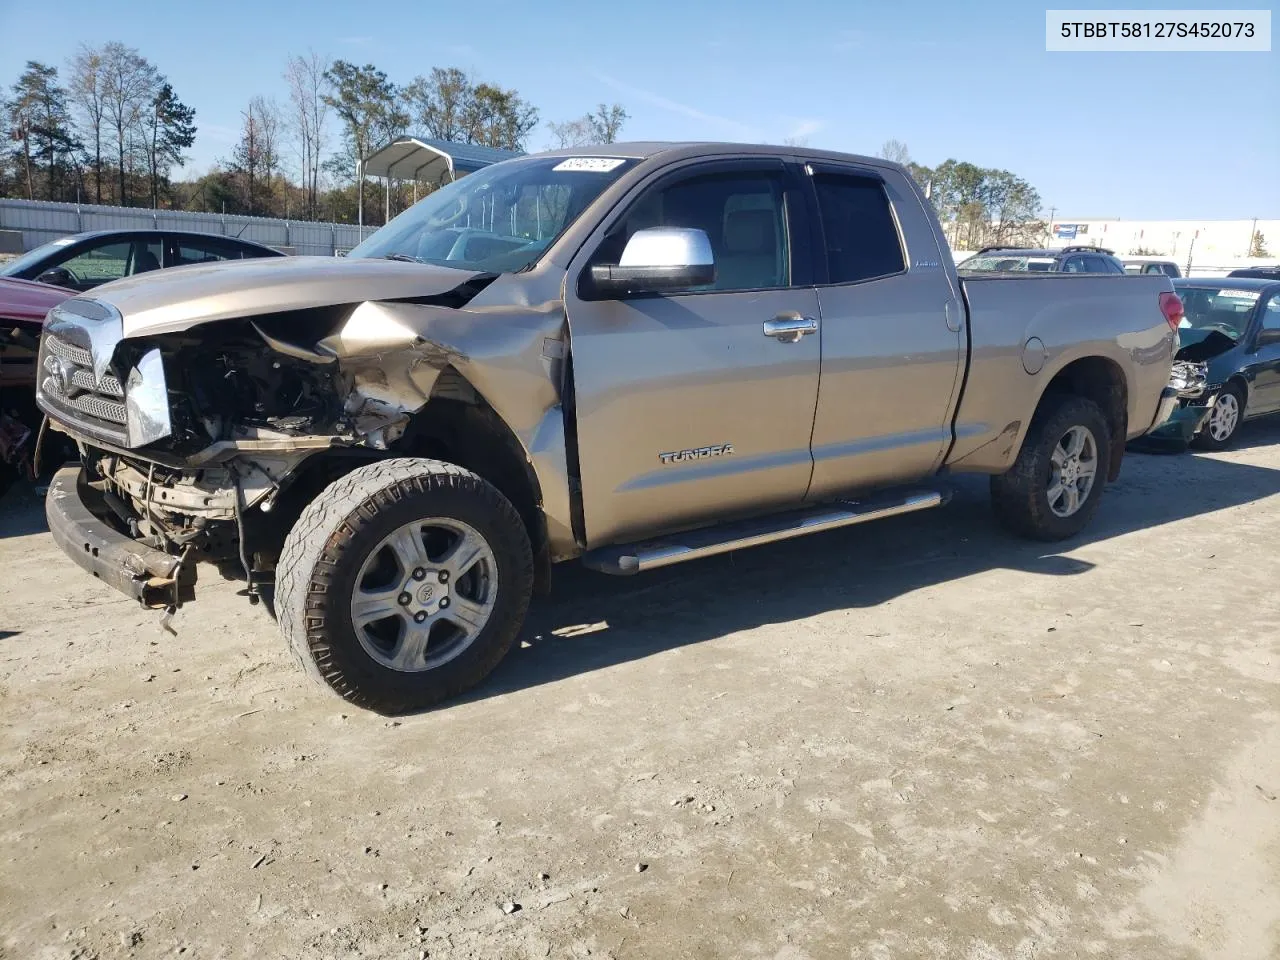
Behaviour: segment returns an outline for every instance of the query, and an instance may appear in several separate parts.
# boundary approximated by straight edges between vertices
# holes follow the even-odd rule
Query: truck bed
[[[1049,383],[1072,363],[1085,357],[1109,358],[1122,371],[1130,371],[1126,393],[1128,437],[1140,436],[1151,426],[1171,365],[1176,340],[1160,308],[1160,294],[1174,290],[1168,277],[1019,272],[958,275],[967,310],[970,357],[964,388],[954,422],[955,442],[946,463],[954,469],[972,472],[1001,473],[1010,467],[1029,425],[1021,419],[1010,420],[1011,411],[1034,410]]]

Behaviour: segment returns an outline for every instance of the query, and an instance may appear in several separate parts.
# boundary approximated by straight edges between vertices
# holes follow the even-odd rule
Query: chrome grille
[[[66,342],[54,336],[50,336],[45,339],[45,347],[48,353],[67,360],[80,367],[91,368],[92,364],[92,358],[89,350]]]
[[[80,391],[100,393],[112,397],[123,399],[124,395],[123,386],[117,378],[109,374],[103,377],[101,383],[96,383],[85,363],[73,370],[70,375],[70,382],[73,396]],[[58,358],[60,355],[46,356],[44,363],[45,374],[52,374],[56,376],[59,372]]]
[[[91,351],[46,330],[42,340],[38,397],[50,412],[72,425],[79,425],[95,434],[118,443],[124,443],[127,438],[127,409],[124,400],[124,386],[116,376],[106,373],[100,382],[94,379]]]
[[[124,402],[116,402],[96,394],[84,393],[68,396],[62,392],[62,388],[56,379],[50,377],[45,380],[43,387],[46,397],[62,407],[73,409],[99,420],[122,426],[126,424],[126,408]]]

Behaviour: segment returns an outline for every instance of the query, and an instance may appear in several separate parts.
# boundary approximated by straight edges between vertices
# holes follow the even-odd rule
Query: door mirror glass
[[[617,264],[596,264],[591,267],[592,283],[600,294],[655,293],[714,284],[716,273],[713,253],[708,235],[701,228],[653,227],[636,231],[628,240]]]
[[[1280,343],[1280,327],[1275,328],[1265,328],[1260,330],[1256,342],[1258,346],[1271,345],[1269,344]]]

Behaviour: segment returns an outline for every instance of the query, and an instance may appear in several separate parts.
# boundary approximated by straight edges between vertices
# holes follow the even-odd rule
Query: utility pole
[[[1056,206],[1051,206],[1047,226],[1047,235],[1045,243],[1047,248],[1053,239],[1053,234],[1054,216],[1056,212]]]

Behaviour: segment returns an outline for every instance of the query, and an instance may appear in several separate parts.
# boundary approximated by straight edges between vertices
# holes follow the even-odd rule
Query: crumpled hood
[[[1181,328],[1179,332],[1179,348],[1174,359],[1189,361],[1207,361],[1223,354],[1234,348],[1238,342],[1219,330],[1187,328]]]
[[[83,297],[113,306],[123,316],[123,334],[125,338],[179,331],[219,319],[242,318],[331,305],[440,296],[480,275],[476,272],[426,264],[384,260],[298,256],[231,261],[154,271],[102,285]]]

